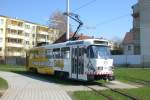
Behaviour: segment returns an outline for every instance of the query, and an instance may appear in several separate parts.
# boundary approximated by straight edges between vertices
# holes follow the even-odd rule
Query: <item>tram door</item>
[[[71,60],[71,74],[72,78],[77,79],[83,79],[84,69],[84,47],[76,46],[75,48],[75,45],[72,49],[72,50],[71,54],[72,52]]]

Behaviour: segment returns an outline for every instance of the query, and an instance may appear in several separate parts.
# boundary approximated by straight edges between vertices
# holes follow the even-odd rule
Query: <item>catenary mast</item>
[[[70,29],[69,24],[69,11],[70,13],[69,8],[69,0],[67,0],[67,10],[66,8],[67,16],[67,29],[66,40],[69,40],[69,34],[70,32],[69,27]]]

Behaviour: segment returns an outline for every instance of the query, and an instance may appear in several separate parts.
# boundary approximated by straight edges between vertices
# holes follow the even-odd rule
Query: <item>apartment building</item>
[[[149,44],[150,36],[150,0],[138,0],[138,3],[132,6],[133,12],[132,17],[133,15],[133,27],[129,33],[128,31],[128,34],[127,33],[125,39],[123,39],[129,41],[129,39],[132,39],[130,43],[126,42],[127,43],[123,46],[127,46],[129,48],[124,51],[126,51],[132,48],[128,45],[132,45],[133,52],[129,54],[134,54],[134,55],[136,54],[141,55],[142,59],[141,63],[145,66],[150,65],[150,42]],[[128,35],[129,34],[130,32],[130,35]],[[128,36],[127,38],[127,34]]]
[[[39,43],[43,42],[52,43],[58,38],[59,31],[54,29],[50,29],[49,27],[35,23],[27,21],[14,18],[12,18],[5,16],[0,16],[0,59],[7,62],[10,61],[12,63],[16,63],[13,61],[9,59],[14,59],[16,57],[23,57],[23,59],[26,55],[26,51],[31,48],[35,46]]]
[[[150,44],[148,42],[150,35],[150,0],[138,0],[138,4],[137,2],[136,4],[132,6],[133,12],[132,16],[133,18],[133,28],[126,34],[127,36],[129,32],[131,35],[129,36],[132,36],[132,44],[131,41],[130,43],[132,46],[133,44],[133,53],[131,54],[138,55],[136,54],[146,55],[150,55],[149,51],[150,49]],[[131,37],[127,37],[127,38],[131,38]],[[127,40],[129,39],[124,39]],[[125,44],[128,45],[130,44]]]
[[[139,0],[139,4],[140,8],[139,6],[140,12],[140,32],[141,46],[141,54],[144,55],[150,55],[150,42],[149,44],[150,36],[150,0]]]
[[[123,43],[123,48],[124,54],[129,55],[139,55],[141,52],[140,37],[140,7],[138,2],[137,4],[136,4],[132,6],[133,12],[132,16],[133,18],[133,28],[129,31],[131,32],[127,32],[124,38]]]
[[[133,54],[136,55],[141,53],[140,37],[140,7],[138,2],[137,5],[136,3],[133,7],[132,5],[133,12],[132,17],[133,15],[133,27],[131,31],[130,31],[132,35],[132,39],[134,39],[132,41],[134,42],[132,42],[134,46],[133,49]]]

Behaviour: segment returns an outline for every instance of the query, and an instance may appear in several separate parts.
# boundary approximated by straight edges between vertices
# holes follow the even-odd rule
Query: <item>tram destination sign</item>
[[[66,44],[66,46],[73,45],[77,45],[85,43],[82,41],[78,41],[76,42],[70,42]]]

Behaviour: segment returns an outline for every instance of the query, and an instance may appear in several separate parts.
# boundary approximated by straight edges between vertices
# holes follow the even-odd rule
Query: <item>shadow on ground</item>
[[[101,85],[101,83],[97,82],[99,83],[95,82],[89,81],[88,82],[75,80],[69,79],[65,79],[59,78],[55,76],[49,75],[45,75],[37,73],[34,73],[26,71],[12,71],[12,72],[23,75],[27,77],[31,77],[30,78],[42,81],[48,82],[52,82],[57,84],[68,85],[97,85],[97,84]]]

